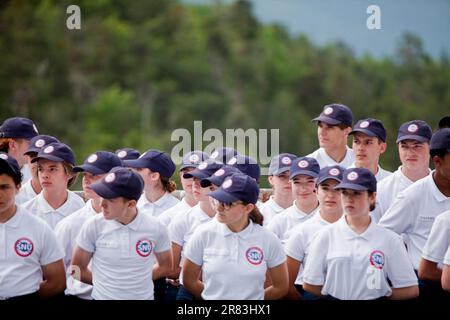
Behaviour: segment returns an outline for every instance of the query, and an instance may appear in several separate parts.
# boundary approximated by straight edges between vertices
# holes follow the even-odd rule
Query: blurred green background
[[[383,121],[388,131],[388,150],[381,160],[382,167],[394,171],[399,163],[395,142],[398,126],[408,120],[423,119],[435,128],[439,119],[450,110],[450,59],[446,53],[437,58],[426,53],[419,37],[406,33],[398,43],[395,55],[381,58],[367,54],[356,56],[344,41],[317,46],[305,34],[293,35],[282,25],[262,23],[253,15],[250,1],[215,1],[210,5],[168,0],[134,1],[105,0],[93,1],[34,1],[16,0],[0,2],[0,120],[13,116],[25,116],[34,120],[41,133],[53,135],[73,147],[78,163],[95,150],[112,150],[127,146],[144,151],[150,148],[159,148],[169,153],[176,142],[169,141],[172,131],[178,128],[192,130],[194,120],[203,120],[203,131],[209,128],[280,129],[280,151],[305,155],[317,149],[316,126],[311,121],[322,109],[323,105],[333,102],[344,103],[353,109],[355,119],[373,117]],[[66,8],[72,4],[80,5],[82,30],[66,29]]]

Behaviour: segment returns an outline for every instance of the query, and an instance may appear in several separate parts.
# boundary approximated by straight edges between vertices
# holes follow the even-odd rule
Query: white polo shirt
[[[154,202],[150,202],[145,195],[145,193],[142,194],[138,201],[137,206],[141,213],[142,212],[148,214],[151,216],[157,217],[165,211],[170,208],[174,206],[180,202],[177,198],[170,193],[166,192],[161,198]]]
[[[270,222],[273,217],[285,210],[287,209],[285,209],[280,206],[274,201],[273,196],[270,196],[269,200],[263,203],[258,207],[260,211],[264,218],[263,223],[264,226],[267,226]]]
[[[367,229],[361,234],[355,233],[348,225],[344,216],[338,221],[320,230],[310,245],[309,254],[303,273],[303,282],[313,285],[323,286],[321,293],[325,295],[329,295],[342,300],[370,300],[391,295],[392,291],[387,279],[391,281],[393,288],[402,288],[417,285],[418,281],[412,265],[409,260],[401,237],[389,230],[382,228],[372,220]]]
[[[290,236],[292,230],[296,225],[301,224],[305,222],[312,217],[318,212],[319,208],[318,207],[308,214],[302,211],[298,208],[296,204],[297,200],[295,200],[293,205],[274,217],[267,226],[267,229],[271,231],[279,238],[283,245],[286,243]]]
[[[77,245],[84,250],[93,253],[92,261],[93,292],[92,297],[96,300],[154,300],[154,287],[152,279],[152,271],[156,260],[155,253],[170,250],[170,243],[166,228],[153,217],[139,212],[136,217],[131,223],[124,225],[114,220],[106,220],[103,215],[96,215],[83,224],[82,228],[77,238]]]
[[[34,190],[31,184],[31,179],[26,182],[27,183],[22,184],[22,185],[18,193],[15,198],[15,203],[19,205],[24,203],[32,199],[38,195]]]
[[[85,204],[84,200],[79,196],[73,192],[68,189],[68,196],[66,201],[63,205],[56,209],[51,206],[44,197],[43,192],[42,192],[34,198],[24,203],[22,206],[27,209],[32,213],[36,215],[46,221],[53,230],[57,223],[63,219],[84,206]]]
[[[26,183],[27,182],[32,178],[32,174],[31,169],[29,164],[24,164],[22,168],[21,167],[21,172],[23,176],[22,179],[22,183]]]
[[[64,251],[64,261],[66,269],[71,265],[71,262],[73,251],[76,245],[76,240],[84,222],[97,214],[92,205],[92,200],[88,200],[84,207],[76,211],[60,221],[55,228],[55,233],[58,241]],[[81,282],[82,281],[75,280],[72,276],[68,275],[67,276],[65,295],[75,295],[83,299],[91,299],[92,291],[92,286]]]
[[[43,281],[42,267],[55,262],[63,258],[62,250],[58,244],[54,233],[46,223],[32,214],[22,207],[17,206],[17,210],[14,216],[5,223],[0,223],[0,298],[6,298],[24,295],[33,293],[39,290],[40,283]]]
[[[166,210],[161,214],[157,217],[160,222],[167,227],[174,219],[177,215],[185,213],[190,209],[191,209],[191,206],[186,202],[184,198],[172,207]]]
[[[442,265],[446,252],[450,245],[450,210],[449,210],[437,216],[431,230],[427,241],[423,249],[422,253],[422,257],[427,260],[438,263],[438,267],[442,268]]]
[[[215,219],[199,227],[194,233],[187,245],[185,256],[194,263],[202,267],[202,280],[204,284],[204,289],[201,297],[206,300],[264,300],[264,284],[267,269],[276,267],[283,263],[286,258],[281,243],[270,231],[250,221],[248,226],[239,233],[233,232],[224,224]]]
[[[433,224],[436,217],[443,212],[450,209],[450,198],[441,193],[437,187],[433,179],[433,172],[430,175],[418,181],[400,193],[386,212],[379,221],[379,225],[389,229],[400,235],[402,235],[408,250],[408,254],[416,270],[418,270],[420,260],[423,248],[427,240]]]
[[[376,175],[375,176],[377,183],[379,183],[386,178],[392,175],[393,173],[389,171],[385,170],[378,165],[378,170]],[[350,168],[354,168],[356,167],[355,163],[348,167]]]
[[[309,249],[311,242],[317,234],[320,229],[331,224],[325,220],[321,216],[319,211],[313,217],[303,223],[296,226],[291,230],[291,234],[284,247],[286,255],[302,263],[299,269],[295,284],[302,285],[303,283],[302,278],[304,266],[306,262],[309,253]]]
[[[448,248],[444,258],[444,264],[450,266],[450,245],[449,248]]]
[[[353,150],[347,146],[346,147],[346,154],[344,158],[341,162],[337,162],[329,156],[326,152],[324,148],[320,148],[315,151],[307,156],[307,157],[311,157],[316,159],[316,160],[319,164],[320,168],[323,168],[327,166],[331,166],[338,165],[344,168],[346,168],[350,167],[355,160],[355,156]]]

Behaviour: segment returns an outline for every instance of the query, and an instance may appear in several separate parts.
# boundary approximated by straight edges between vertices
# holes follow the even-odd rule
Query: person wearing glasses
[[[262,226],[263,218],[256,205],[259,193],[259,189],[255,180],[245,174],[233,174],[224,181],[220,188],[208,195],[214,199],[216,214],[215,218],[209,222],[198,227],[187,244],[184,256],[183,275],[184,285],[196,298],[208,300],[249,300],[280,299],[288,293],[288,276],[285,256],[281,242],[275,235]],[[271,284],[265,288],[266,275],[270,278]]]

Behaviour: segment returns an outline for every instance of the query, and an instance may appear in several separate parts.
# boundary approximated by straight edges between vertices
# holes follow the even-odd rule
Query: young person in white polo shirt
[[[350,133],[353,137],[353,144],[352,146],[355,153],[355,162],[349,167],[365,168],[370,170],[375,176],[378,182],[379,182],[391,175],[391,172],[383,169],[379,164],[379,158],[387,150],[386,137],[386,131],[381,121],[377,119],[369,118],[360,120],[357,122]]]
[[[64,260],[67,272],[67,288],[65,292],[66,296],[77,297],[83,299],[91,299],[92,290],[92,286],[83,283],[77,280],[75,272],[75,277],[71,276],[71,272],[70,268],[73,252],[76,246],[76,239],[80,231],[83,224],[90,218],[102,212],[101,203],[101,197],[96,194],[91,188],[91,184],[101,180],[111,169],[122,165],[121,161],[116,154],[106,151],[97,151],[88,156],[82,165],[74,167],[73,172],[83,172],[82,185],[85,199],[87,200],[85,206],[63,219],[56,225],[55,232],[59,243],[62,247],[65,255]]]
[[[399,157],[402,165],[391,175],[381,181],[377,186],[378,190],[377,195],[377,204],[375,209],[371,214],[377,223],[383,214],[385,213],[399,193],[404,190],[415,182],[429,175],[431,171],[429,168],[430,155],[429,154],[429,142],[432,136],[432,129],[426,122],[419,120],[414,120],[403,123],[399,129],[397,139]]]
[[[316,179],[319,173],[320,169],[319,165],[315,159],[310,157],[299,157],[293,161],[290,167],[290,181],[294,198],[293,205],[272,218],[267,227],[272,232],[281,240],[282,244],[285,244],[289,237],[292,229],[297,225],[305,222],[318,212],[319,204],[317,197]]]
[[[441,280],[442,288],[447,291],[450,292],[450,245],[449,248],[448,248],[444,259],[444,263]]]
[[[12,156],[8,156],[6,153],[0,152],[0,263],[0,300],[7,299],[27,301],[42,298],[48,298],[63,294],[66,284],[63,260],[63,254],[50,227],[42,220],[32,215],[24,208],[15,204],[15,197],[19,190],[22,176],[18,163]]]
[[[32,175],[31,179],[26,182],[22,185],[19,193],[16,197],[16,204],[22,204],[32,199],[38,195],[42,190],[39,180],[38,173],[38,164],[35,162],[31,162],[37,155],[40,150],[50,143],[55,142],[59,142],[59,140],[54,137],[46,135],[38,135],[30,140],[30,144],[26,152],[24,153],[28,158],[29,167]]]
[[[262,227],[262,216],[255,205],[259,194],[259,189],[255,181],[249,176],[242,174],[234,174],[226,179],[218,190],[213,192],[209,195],[216,200],[216,207],[217,215],[213,220],[197,228],[187,245],[183,270],[184,285],[195,297],[207,300],[246,300],[279,299],[287,293],[288,287],[288,279],[285,255],[280,241],[269,231]],[[270,277],[272,285],[264,289],[266,274]]]
[[[62,143],[55,142],[49,144],[44,148],[40,150],[38,154],[32,161],[38,163],[38,174],[40,183],[43,189],[39,195],[23,204],[22,206],[46,221],[53,230],[57,223],[63,219],[84,206],[85,204],[82,198],[68,189],[75,181],[77,174],[72,171],[75,164],[74,155],[70,147]]]
[[[309,247],[317,232],[323,228],[335,222],[341,218],[343,213],[340,192],[333,188],[342,181],[342,175],[345,169],[339,166],[330,166],[321,169],[317,179],[317,195],[319,202],[319,212],[307,221],[298,225],[291,230],[291,234],[285,246],[285,251],[287,255],[287,263],[289,275],[289,288],[288,299],[317,300],[319,297],[313,295],[303,290],[302,285],[302,278],[303,266],[305,265],[309,251]]]
[[[320,166],[323,167],[335,165],[339,165],[345,168],[349,167],[355,160],[354,152],[347,145],[348,136],[351,130],[353,118],[352,110],[345,105],[339,104],[324,105],[323,110],[319,116],[313,119],[313,121],[317,121],[317,134],[320,148],[307,156],[312,157],[316,159]]]
[[[343,179],[335,188],[341,190],[341,197],[344,215],[340,220],[322,229],[313,240],[309,249],[310,253],[306,262],[303,274],[303,289],[317,296],[324,295],[331,299],[348,300],[371,300],[387,298],[394,299],[411,299],[417,297],[419,293],[416,276],[412,265],[408,258],[404,245],[400,236],[391,231],[378,226],[369,215],[370,210],[375,204],[377,182],[375,176],[366,168],[349,168],[343,174]]]
[[[269,199],[258,207],[261,213],[264,217],[264,226],[268,225],[273,217],[280,213],[292,205],[293,201],[292,188],[289,179],[289,172],[292,161],[296,159],[296,155],[287,153],[284,153],[274,156],[269,166],[268,173],[269,175],[268,180],[272,188],[272,194]]]
[[[402,236],[408,250],[408,254],[413,264],[416,271],[418,271],[423,249],[427,240],[436,217],[445,211],[450,209],[450,128],[447,128],[438,130],[434,133],[430,141],[430,154],[435,167],[432,173],[423,179],[419,180],[399,194],[385,214],[382,217],[379,222],[380,225],[393,231]],[[427,281],[420,280],[419,283],[421,291],[421,298],[427,299],[433,297],[433,284],[427,287]]]
[[[95,215],[83,224],[82,228],[77,238],[77,245],[72,258],[73,269],[79,268],[81,282],[93,285],[92,297],[97,300],[154,300],[153,280],[165,277],[172,267],[172,260],[167,229],[153,217],[138,210],[136,204],[143,191],[144,183],[140,175],[128,168],[113,168],[102,180],[91,185],[92,189],[101,197],[102,215]],[[92,258],[92,271],[87,267]]]

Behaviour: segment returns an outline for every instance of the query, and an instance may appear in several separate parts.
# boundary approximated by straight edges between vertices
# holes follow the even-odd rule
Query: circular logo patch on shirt
[[[291,158],[290,158],[286,156],[284,158],[283,156],[281,160],[282,164],[286,165],[290,165],[292,162]]]
[[[7,160],[8,158],[9,157],[5,154],[0,154],[0,158],[4,160]]]
[[[214,159],[218,157],[219,153],[218,151],[214,151],[211,155],[211,158]]]
[[[152,243],[150,240],[146,239],[140,239],[136,244],[136,251],[139,255],[143,257],[147,257],[151,254],[153,247]]]
[[[407,130],[412,133],[417,132],[419,128],[418,127],[416,124],[413,124],[409,125]]]
[[[340,174],[340,170],[336,168],[334,168],[330,170],[329,173],[330,175],[334,176],[338,176]]]
[[[304,168],[308,167],[308,162],[305,160],[303,160],[299,162],[298,165],[299,168]]]
[[[22,257],[26,257],[30,256],[33,252],[34,248],[34,244],[33,243],[30,239],[26,238],[20,238],[15,242],[14,247],[16,254]]]
[[[361,122],[359,127],[362,128],[367,128],[368,127],[370,123],[368,121],[365,121]]]
[[[42,147],[45,145],[45,140],[41,139],[38,139],[35,143],[35,147],[41,148]]]
[[[232,179],[230,179],[226,180],[224,183],[223,181],[222,187],[225,189],[227,189],[232,186]]]
[[[125,150],[121,150],[123,151],[118,152],[117,156],[122,159],[123,157],[124,159],[127,155],[127,152]]]
[[[54,147],[53,146],[49,146],[47,147],[43,150],[44,152],[44,153],[48,154],[53,152],[54,151]]]
[[[114,181],[116,177],[115,178],[115,173],[109,173],[105,178],[105,182],[110,183],[112,183]]]
[[[93,154],[89,156],[87,160],[88,163],[95,163],[93,162],[97,161],[98,157],[97,154]]]
[[[347,179],[351,181],[353,181],[357,179],[358,177],[358,173],[355,172],[351,172],[347,175]]]
[[[224,175],[225,171],[226,170],[220,169],[218,170],[213,174],[216,176],[220,176]]]
[[[250,247],[246,252],[246,258],[248,261],[250,263],[254,265],[258,265],[262,263],[264,257],[263,252],[260,248],[256,247]]]
[[[233,165],[237,163],[237,159],[238,158],[234,157],[230,159],[228,163],[229,165]]]
[[[324,114],[327,115],[331,115],[329,114],[333,113],[333,109],[332,107],[328,107],[324,110]]]
[[[204,162],[202,163],[198,166],[199,171],[200,170],[203,170],[207,168],[208,167],[208,163]]]
[[[197,154],[193,154],[189,157],[189,161],[192,163],[196,163],[199,162],[200,158]]]
[[[385,262],[385,258],[384,253],[378,250],[375,250],[371,252],[370,257],[370,263],[376,268],[381,270],[384,266]]]

